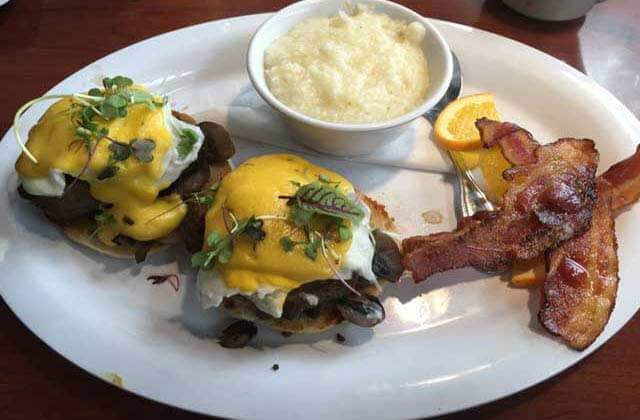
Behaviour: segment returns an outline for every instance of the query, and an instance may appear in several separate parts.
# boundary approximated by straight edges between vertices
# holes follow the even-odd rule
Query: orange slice
[[[499,119],[492,93],[483,93],[462,97],[448,104],[442,111],[438,117],[434,125],[434,136],[437,143],[442,147],[451,151],[461,151],[477,149],[481,148],[480,135],[475,125],[476,120],[483,117],[497,120]]]
[[[491,148],[478,151],[479,157],[479,167],[485,182],[485,192],[489,200],[500,205],[502,204],[504,194],[508,188],[508,184],[501,175],[504,171],[512,166],[505,158],[499,145],[497,145]]]

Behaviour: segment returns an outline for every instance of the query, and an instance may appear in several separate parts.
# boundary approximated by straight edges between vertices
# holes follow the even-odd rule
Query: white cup
[[[327,122],[310,117],[290,108],[278,100],[269,90],[264,75],[264,52],[276,38],[288,32],[291,27],[308,18],[323,16],[333,16],[343,9],[348,0],[305,0],[293,4],[281,10],[266,21],[257,31],[251,40],[247,57],[248,72],[254,87],[258,93],[268,104],[281,113],[295,138],[304,145],[321,152],[341,156],[356,156],[371,153],[376,149],[396,139],[409,127],[412,122],[433,107],[444,94],[451,82],[453,65],[449,47],[443,37],[431,23],[415,12],[398,4],[384,0],[358,0],[353,3],[367,5],[377,12],[386,14],[393,18],[410,22],[417,21],[422,22],[426,31],[422,46],[429,65],[430,84],[424,101],[415,109],[390,121],[354,124]]]
[[[605,0],[502,0],[506,5],[520,13],[529,17],[543,20],[556,21],[561,21],[575,19],[585,16],[595,4]]]

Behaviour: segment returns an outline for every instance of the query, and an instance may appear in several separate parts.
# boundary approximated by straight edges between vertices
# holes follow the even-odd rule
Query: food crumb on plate
[[[120,388],[124,388],[124,381],[122,377],[116,373],[107,372],[102,375],[105,380]]]
[[[423,220],[428,224],[440,224],[442,223],[444,218],[443,217],[442,213],[438,210],[430,210],[423,212],[421,216],[422,216]]]

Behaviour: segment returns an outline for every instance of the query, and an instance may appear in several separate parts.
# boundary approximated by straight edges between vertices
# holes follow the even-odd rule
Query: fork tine
[[[472,173],[461,163],[455,152],[449,152],[449,155],[454,165],[458,179],[460,210],[463,217],[469,217],[479,211],[490,211],[496,208],[487,197],[474,178]]]

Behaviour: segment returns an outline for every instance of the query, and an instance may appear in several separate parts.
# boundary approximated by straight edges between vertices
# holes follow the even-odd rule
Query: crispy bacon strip
[[[607,188],[612,197],[611,205],[613,210],[616,215],[627,207],[640,199],[640,146],[639,144],[634,154],[628,158],[613,165],[606,172],[602,174],[600,178],[607,182]]]
[[[478,241],[478,244],[470,244],[469,237],[483,225],[492,225],[501,213],[497,211],[486,211],[477,213],[470,217],[464,218],[460,221],[456,230],[452,232],[441,232],[426,236],[417,236],[404,239],[402,243],[403,257],[403,264],[407,270],[411,271],[416,282],[422,281],[432,274],[450,269],[472,265],[484,271],[494,271],[508,267],[506,260],[501,254],[499,249],[489,257],[485,256],[492,251],[491,244],[487,245],[484,241]],[[491,260],[491,265],[483,265],[483,260]]]
[[[487,212],[462,220],[456,231],[409,238],[403,241],[403,264],[412,274],[415,281],[422,281],[434,273],[469,266],[485,271],[494,272],[509,269],[514,261],[532,258],[549,249],[557,247],[561,242],[584,232],[589,226],[592,208],[596,197],[594,178],[598,160],[598,154],[591,140],[561,139],[549,145],[540,146],[527,133],[513,125],[486,120],[481,123],[481,132],[486,144],[499,144],[517,162],[527,162],[531,160],[526,151],[533,149],[534,162],[517,166],[505,172],[504,177],[511,182],[504,198],[503,210]]]
[[[634,155],[614,165],[598,178],[598,199],[594,209],[590,229],[583,234],[566,242],[559,248],[547,256],[548,270],[543,289],[543,304],[538,316],[540,321],[549,332],[559,336],[571,347],[578,350],[586,348],[600,335],[608,321],[614,306],[618,287],[618,272],[617,245],[614,226],[614,218],[621,210],[634,203],[640,198],[640,145]]]
[[[581,235],[566,242],[547,256],[548,272],[543,286],[544,302],[538,315],[541,323],[552,333],[561,337],[572,348],[582,350],[591,344],[600,334],[604,328],[614,307],[618,283],[618,269],[617,244],[611,207],[611,196],[606,192],[607,186],[602,182],[598,182],[599,197],[594,208],[590,229]]]
[[[514,165],[523,165],[535,163],[536,161],[535,151],[539,146],[530,133],[524,129],[512,123],[506,122],[499,122],[485,118],[482,118],[476,121],[476,125],[481,135],[481,139],[486,149],[500,143],[505,158]]]

